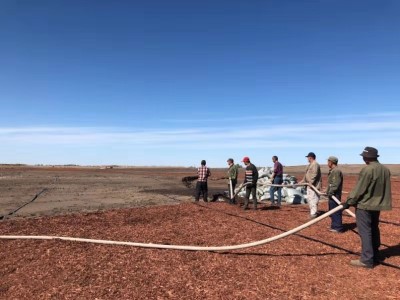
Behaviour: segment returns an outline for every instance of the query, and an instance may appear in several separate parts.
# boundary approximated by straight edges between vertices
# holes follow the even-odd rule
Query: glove
[[[343,205],[343,210],[347,209],[351,206],[345,202],[346,203],[341,204]]]

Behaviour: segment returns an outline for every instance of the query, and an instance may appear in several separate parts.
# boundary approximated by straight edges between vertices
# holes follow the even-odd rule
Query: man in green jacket
[[[237,184],[238,170],[238,166],[234,164],[234,160],[231,158],[230,157],[227,161],[229,167],[228,169],[226,178],[229,180],[228,186],[229,190],[229,195],[230,203],[232,204],[236,204],[236,201],[234,197],[233,197],[235,192],[235,188]]]
[[[328,183],[326,193],[328,196],[328,202],[329,210],[335,209],[338,205],[333,199],[335,196],[339,201],[341,200],[343,181],[343,175],[341,171],[338,167],[338,158],[334,156],[330,156],[327,163],[329,168],[328,179]],[[342,217],[342,211],[339,210],[335,213],[331,215],[331,224],[330,231],[337,233],[343,232]]]
[[[366,165],[360,172],[359,179],[356,185],[349,195],[346,202],[343,206],[345,210],[350,206],[356,206],[356,221],[359,234],[361,239],[362,249],[360,260],[352,260],[350,264],[358,267],[371,268],[380,262],[379,252],[380,242],[379,219],[380,211],[385,210],[391,210],[392,208],[390,173],[389,169],[379,163],[378,158],[378,150],[372,147],[366,147],[361,155]]]

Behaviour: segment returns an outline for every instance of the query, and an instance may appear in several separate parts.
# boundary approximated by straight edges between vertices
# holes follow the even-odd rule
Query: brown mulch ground
[[[222,253],[147,249],[122,246],[99,245],[58,241],[30,241],[0,240],[0,299],[226,299],[399,299],[400,273],[400,183],[395,179],[392,184],[394,210],[381,213],[382,254],[385,259],[384,263],[371,270],[355,268],[348,264],[350,260],[358,258],[360,250],[360,241],[356,231],[354,220],[344,214],[346,233],[336,234],[326,231],[330,223],[328,218],[290,237],[258,247]],[[284,205],[280,210],[261,205],[258,211],[243,211],[239,207],[221,203],[201,203],[183,203],[178,205],[117,209],[99,212],[35,218],[22,218],[10,219],[0,222],[0,235],[52,235],[153,243],[211,246],[239,244],[264,239],[294,228],[308,221],[308,208],[304,205]],[[355,177],[345,183],[345,190],[349,190],[354,184]],[[321,202],[320,211],[327,211],[327,202]]]
[[[24,299],[38,298],[43,299],[163,299],[167,298],[184,299],[255,299],[278,298],[305,299],[309,298],[374,299],[395,299],[398,295],[400,279],[400,251],[399,238],[400,228],[398,223],[399,201],[393,212],[383,214],[381,218],[389,223],[381,223],[383,250],[385,265],[376,266],[373,270],[358,269],[348,265],[349,260],[357,258],[360,248],[359,237],[353,232],[354,222],[349,216],[344,218],[348,231],[342,234],[327,233],[328,219],[293,236],[259,247],[225,253],[154,250],[120,246],[108,246],[56,241],[1,241],[0,266],[0,294],[3,298]],[[303,206],[285,206],[279,210],[242,211],[235,207],[222,203],[209,203],[200,205],[190,204],[110,211],[102,213],[9,221],[0,224],[1,234],[57,235],[153,243],[202,245],[230,245],[258,240],[281,233],[307,221],[308,209]]]

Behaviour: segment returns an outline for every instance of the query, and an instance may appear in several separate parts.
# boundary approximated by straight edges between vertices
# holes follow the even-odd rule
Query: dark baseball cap
[[[376,148],[370,147],[367,146],[360,155],[367,158],[375,158],[379,157],[378,152],[378,150]]]
[[[315,160],[316,156],[315,153],[311,152],[309,152],[307,156],[304,157],[313,157]]]

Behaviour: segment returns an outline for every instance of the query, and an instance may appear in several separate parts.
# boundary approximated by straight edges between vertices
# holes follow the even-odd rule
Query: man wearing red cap
[[[360,172],[359,178],[356,185],[349,195],[346,202],[342,205],[345,210],[351,206],[356,206],[356,222],[362,246],[361,256],[359,260],[351,260],[350,264],[354,266],[366,268],[373,268],[374,264],[378,264],[381,260],[379,255],[380,239],[379,223],[380,211],[385,210],[392,210],[391,188],[390,173],[389,169],[379,163],[378,158],[378,150],[372,147],[366,147],[361,155],[366,165]]]
[[[249,157],[244,157],[242,161],[246,166],[244,184],[247,184],[246,188],[245,203],[243,209],[246,210],[248,209],[249,199],[251,193],[253,201],[254,206],[254,210],[258,209],[257,208],[257,201],[256,192],[258,177],[258,173],[257,169],[250,161]]]

